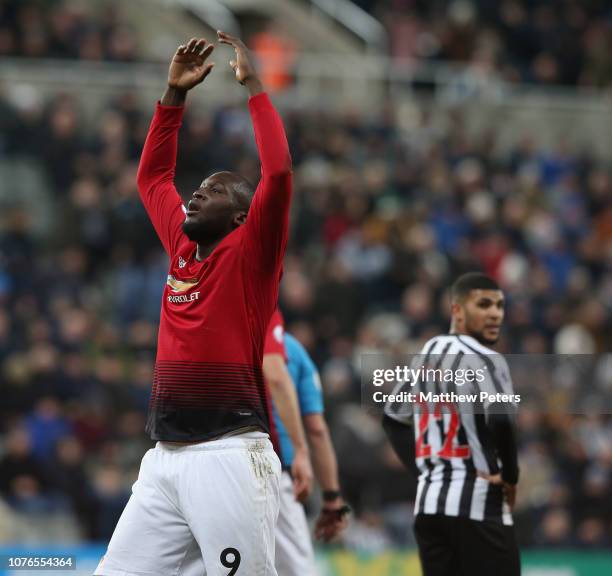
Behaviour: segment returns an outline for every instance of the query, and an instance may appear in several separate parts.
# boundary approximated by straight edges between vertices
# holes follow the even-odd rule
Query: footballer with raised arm
[[[261,179],[255,190],[245,178],[233,172],[219,172],[205,177],[184,208],[174,183],[178,136],[188,91],[206,79],[214,65],[206,62],[214,47],[204,39],[193,39],[178,48],[170,64],[167,89],[156,107],[138,169],[138,187],[143,203],[171,262],[163,296],[156,363],[146,431],[158,444],[145,454],[131,497],[117,525],[105,555],[94,574],[106,576],[192,574],[211,576],[274,576],[274,530],[278,513],[280,464],[269,439],[270,423],[267,395],[261,370],[266,330],[277,301],[282,262],[288,237],[288,218],[292,184],[291,159],[282,121],[262,86],[246,46],[238,39],[219,31],[219,42],[232,46],[236,56],[230,63],[237,81],[248,89],[249,105],[261,167]]]

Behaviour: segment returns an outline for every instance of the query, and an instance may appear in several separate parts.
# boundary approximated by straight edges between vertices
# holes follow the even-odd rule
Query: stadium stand
[[[380,1],[376,0],[357,0],[355,3],[373,14],[385,24],[390,37],[391,53],[398,58],[419,58],[466,63],[480,61],[494,66],[507,80],[540,84],[557,84],[587,86],[610,87],[612,72],[609,59],[610,43],[610,5],[604,1],[579,2],[574,0],[555,2],[544,0],[509,0],[502,2],[489,2],[485,0],[442,0],[434,2],[411,0]]]

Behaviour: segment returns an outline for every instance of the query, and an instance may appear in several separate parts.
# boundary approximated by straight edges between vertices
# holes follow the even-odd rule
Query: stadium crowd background
[[[505,0],[501,2],[482,0],[353,0],[356,4],[369,11],[385,25],[390,39],[389,51],[393,57],[447,62],[470,63],[495,71],[507,81],[554,85],[558,84],[610,88],[612,80],[612,63],[609,57],[612,46],[612,13],[607,0]],[[0,55],[54,58],[79,58],[89,60],[131,61],[148,59],[146,51],[139,51],[135,35],[129,25],[122,21],[116,6],[108,5],[98,9],[95,21],[90,18],[91,11],[81,4],[54,0],[4,0],[0,5]]]
[[[343,540],[347,546],[375,551],[411,542],[410,520],[414,481],[391,452],[376,418],[360,407],[359,354],[373,350],[415,351],[425,338],[448,329],[447,287],[458,273],[480,268],[498,279],[509,297],[507,323],[500,349],[508,353],[606,352],[612,346],[612,187],[610,166],[561,141],[555,149],[540,149],[527,137],[506,154],[495,151],[499,125],[476,137],[468,135],[460,112],[450,112],[444,120],[425,114],[412,134],[397,132],[392,105],[382,119],[304,111],[284,112],[294,164],[295,190],[291,244],[286,259],[281,301],[289,329],[305,344],[321,370],[328,416],[337,450],[345,495],[355,510],[355,520]],[[153,106],[143,109],[135,93],[127,92],[108,101],[103,112],[94,118],[84,116],[78,96],[67,93],[48,100],[29,90],[0,89],[0,163],[11,168],[26,201],[0,199],[0,541],[105,540],[110,536],[149,443],[143,431],[156,345],[156,329],[167,260],[138,198],[135,181],[137,163]],[[522,411],[519,417],[522,476],[516,513],[520,542],[527,547],[612,547],[612,422],[609,416],[554,416],[544,406],[540,412]],[[603,3],[564,2],[567,26],[549,3],[529,2],[532,17],[521,26],[519,2],[504,2],[501,18],[472,22],[474,47],[495,40],[505,72],[529,81],[608,85],[610,80],[610,20],[603,19]],[[127,60],[141,57],[127,28],[111,10],[92,26],[82,14],[60,3],[0,2],[0,54]],[[190,105],[182,131],[177,169],[179,190],[186,195],[214,168],[235,169],[256,181],[259,171],[245,107],[202,108]],[[545,27],[561,51],[544,52],[537,45],[517,55],[513,33],[541,39]],[[463,59],[455,50],[451,20],[442,23],[434,58]],[[394,38],[412,37],[409,26],[426,26],[424,3],[415,2],[416,10]],[[401,2],[361,2],[376,13],[413,4]],[[544,57],[557,61],[555,78],[541,61]],[[579,46],[575,50],[562,39],[566,33]],[[564,48],[577,61],[568,68]]]
[[[505,0],[498,2],[483,0],[355,0],[355,3],[372,13],[386,26],[391,39],[390,51],[395,58],[414,58],[476,64],[496,70],[506,81],[530,83],[609,87],[612,80],[612,66],[609,56],[612,45],[611,37],[610,4],[604,0]]]

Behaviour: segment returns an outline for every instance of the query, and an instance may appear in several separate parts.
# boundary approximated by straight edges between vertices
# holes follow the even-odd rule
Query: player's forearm
[[[186,100],[187,90],[184,90],[168,86],[165,91],[159,103],[163,106],[184,106]]]
[[[150,193],[153,185],[163,182],[174,180],[178,143],[178,132],[182,123],[183,107],[169,107],[157,106],[149,130],[143,149],[138,169],[137,180],[138,187],[143,197]]]
[[[298,401],[294,386],[290,379],[279,377],[265,378],[268,386],[276,409],[282,422],[286,429],[295,450],[308,450],[303,427],[301,420]]]
[[[504,481],[510,484],[517,484],[519,476],[516,435],[515,428],[510,415],[503,414],[490,414],[488,418],[488,426],[492,433],[499,458],[501,462],[502,466],[501,474]]]
[[[383,428],[395,452],[402,462],[409,470],[415,468],[415,446],[414,435],[412,427],[406,425],[392,418],[385,414],[383,417]]]
[[[253,97],[259,94],[265,92],[262,84],[258,77],[253,77],[245,81],[245,85],[247,88],[250,97]]]
[[[255,93],[249,100],[249,108],[253,124],[258,151],[262,168],[263,179],[289,175],[291,171],[291,159],[287,140],[282,120],[266,93],[260,91]]]
[[[335,492],[340,490],[337,460],[328,429],[324,422],[315,428],[307,425],[306,429],[311,452],[311,458],[316,478],[323,491],[333,491]]]

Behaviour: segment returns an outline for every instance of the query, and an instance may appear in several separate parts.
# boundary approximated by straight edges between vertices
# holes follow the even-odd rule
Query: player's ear
[[[242,225],[246,222],[247,214],[247,212],[242,211],[235,213],[235,214],[233,218],[232,223],[234,227],[238,227]]]
[[[453,319],[463,319],[464,314],[463,313],[463,306],[459,303],[454,301],[451,305],[451,312]]]

